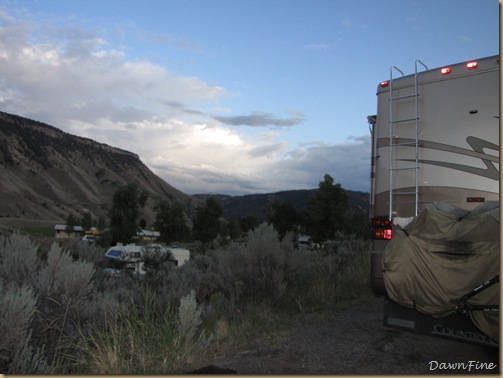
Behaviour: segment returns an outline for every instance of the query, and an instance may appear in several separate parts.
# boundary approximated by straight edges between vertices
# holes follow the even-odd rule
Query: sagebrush
[[[65,248],[56,243],[42,253],[28,237],[15,233],[8,237],[0,236],[0,311],[0,373],[119,374],[159,374],[182,373],[204,363],[215,347],[223,348],[222,343],[235,346],[241,338],[253,338],[256,333],[268,329],[272,333],[281,323],[281,317],[294,312],[331,311],[342,302],[360,297],[368,287],[369,257],[368,241],[336,233],[336,240],[324,243],[322,250],[294,249],[293,235],[287,234],[281,239],[273,226],[264,223],[251,230],[241,242],[232,242],[224,246],[192,252],[191,260],[177,268],[168,262],[155,260],[144,278],[124,271],[117,277],[104,273],[104,249],[97,246],[69,245]]]

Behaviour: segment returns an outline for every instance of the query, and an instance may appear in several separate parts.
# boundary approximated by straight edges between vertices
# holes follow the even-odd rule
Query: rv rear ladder
[[[419,60],[416,60],[415,67],[414,93],[395,97],[393,89],[393,74],[394,70],[398,71],[404,77],[404,73],[395,66],[391,66],[390,71],[390,76],[389,109],[390,113],[389,120],[389,218],[393,219],[393,204],[395,196],[406,195],[415,195],[415,216],[419,211],[419,185],[418,181],[419,175],[419,99],[418,72],[418,65],[420,64],[427,70],[427,66]],[[393,104],[406,99],[415,99],[415,114],[411,118],[394,119],[394,111]],[[412,191],[400,191],[395,188],[395,175],[402,171],[410,171],[415,170],[414,177],[414,183],[409,186],[415,189]],[[400,147],[411,147],[415,147],[415,154],[413,159],[404,159],[402,160],[412,161],[413,165],[409,167],[397,167],[398,163],[400,159],[396,158],[396,149]],[[407,123],[412,123],[415,128],[415,139],[408,138],[405,142],[397,138],[395,131],[399,124],[403,124],[399,127],[404,127]]]

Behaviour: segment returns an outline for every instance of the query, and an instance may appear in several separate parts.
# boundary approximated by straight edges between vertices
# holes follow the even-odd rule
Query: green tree
[[[233,220],[229,222],[228,227],[228,233],[231,239],[234,240],[238,239],[241,235],[241,229],[239,220]]]
[[[323,241],[333,238],[336,231],[341,231],[345,229],[346,215],[348,204],[348,198],[346,193],[339,183],[334,185],[334,179],[328,174],[324,174],[324,180],[319,183],[319,188],[309,202],[308,206],[309,216],[309,232],[315,241]]]
[[[110,228],[112,235],[112,241],[115,242],[129,243],[136,234],[138,226],[137,222],[140,214],[140,210],[145,204],[148,197],[148,193],[144,191],[140,191],[136,185],[132,183],[120,187],[114,194],[112,202],[112,206],[108,214],[110,221]]]
[[[160,232],[160,240],[164,242],[169,243],[176,241],[184,241],[188,239],[190,235],[190,229],[187,223],[184,209],[180,203],[176,202],[171,202],[167,200],[159,199],[156,204],[154,210],[156,213],[156,219],[153,226]]]
[[[77,224],[78,226],[78,221],[76,217],[72,214],[69,214],[66,220],[66,228],[65,230],[70,233],[70,232],[74,232],[74,228]]]
[[[283,239],[288,231],[295,231],[297,226],[301,223],[302,219],[301,215],[295,210],[291,203],[283,202],[276,199],[271,205],[267,211],[267,219],[268,223],[273,225],[274,229],[278,232],[280,239]]]
[[[81,224],[84,230],[86,231],[91,229],[92,225],[92,218],[90,212],[86,211],[86,213],[85,211],[81,220]]]
[[[206,200],[206,204],[197,208],[195,217],[193,221],[193,236],[195,240],[200,240],[204,245],[215,239],[218,235],[220,227],[220,223],[219,218],[222,216],[223,212],[222,208],[215,198],[211,197]]]
[[[97,226],[98,230],[103,231],[106,227],[106,218],[102,215],[101,215],[98,220],[98,222]]]
[[[248,232],[249,230],[253,230],[255,227],[259,225],[259,221],[256,217],[252,216],[244,216],[246,217],[241,217],[239,218],[240,228],[241,232]]]

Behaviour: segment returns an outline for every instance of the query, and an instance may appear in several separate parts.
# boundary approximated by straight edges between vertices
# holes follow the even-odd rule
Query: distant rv
[[[153,244],[142,246],[131,244],[126,245],[118,244],[110,248],[105,252],[105,257],[111,262],[114,267],[130,269],[141,275],[145,274],[144,265],[144,259],[146,254],[162,255],[170,253],[173,264],[178,267],[182,265],[190,259],[190,251],[186,249],[175,246],[162,246],[158,244]]]

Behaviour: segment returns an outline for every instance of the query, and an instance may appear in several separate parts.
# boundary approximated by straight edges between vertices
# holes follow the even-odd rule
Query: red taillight
[[[475,61],[471,61],[471,62],[466,63],[466,67],[469,69],[473,69],[477,67],[478,65],[479,64]]]
[[[389,84],[389,82],[388,81],[384,81],[380,83],[380,87],[381,87],[383,88],[388,86]]]
[[[392,239],[392,230],[390,229],[385,229],[383,233],[383,239],[388,240]]]
[[[376,217],[372,219],[372,238],[380,240],[390,240],[392,237],[392,223],[390,219],[386,217]]]
[[[440,70],[440,71],[442,75],[445,75],[451,73],[451,68],[449,67],[445,67]]]

